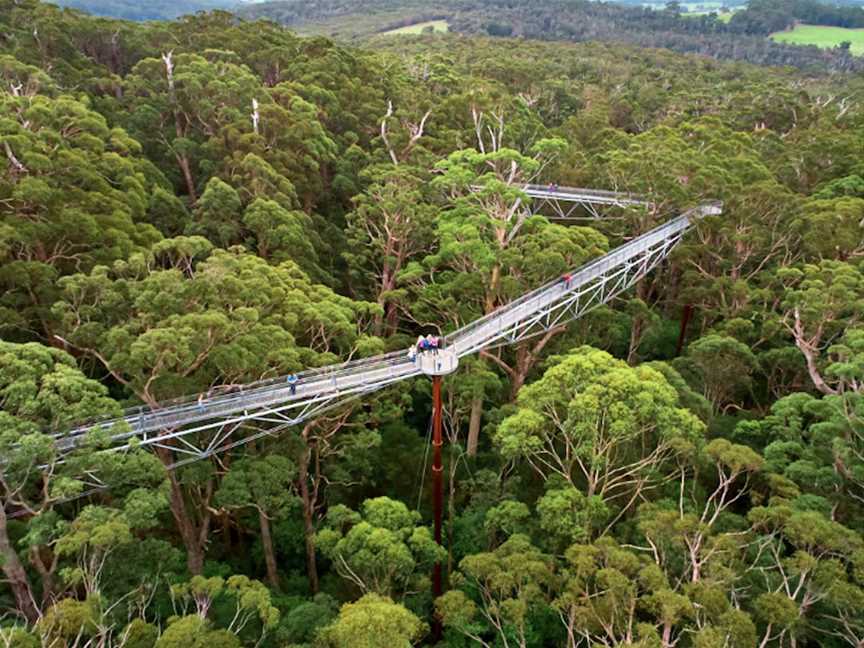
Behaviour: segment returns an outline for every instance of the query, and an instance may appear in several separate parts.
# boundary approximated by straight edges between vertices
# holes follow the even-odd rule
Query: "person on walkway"
[[[570,273],[566,273],[562,276],[562,280],[564,287],[565,290],[569,290],[572,280],[572,276]]]
[[[287,382],[289,386],[290,390],[292,396],[296,394],[297,384],[299,380],[296,374],[292,373],[287,378]]]
[[[410,347],[407,354],[409,359],[412,363],[412,364],[416,364],[417,352],[417,346],[416,345]]]

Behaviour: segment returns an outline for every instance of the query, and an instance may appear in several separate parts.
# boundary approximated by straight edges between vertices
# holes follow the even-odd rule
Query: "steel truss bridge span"
[[[293,389],[285,376],[249,384],[219,395],[203,394],[164,403],[158,408],[135,408],[119,418],[86,424],[54,438],[61,452],[68,452],[83,444],[90,433],[98,431],[109,435],[111,450],[118,451],[139,447],[163,448],[174,453],[177,460],[173,467],[199,460],[263,437],[276,435],[287,427],[299,424],[341,404],[398,382],[427,373],[420,362],[412,361],[405,350],[297,373],[298,381]],[[521,341],[563,325],[608,302],[640,280],[668,255],[690,227],[704,216],[722,214],[722,202],[706,202],[571,272],[568,279],[558,278],[446,336],[446,351],[457,359],[488,349]]]
[[[547,216],[552,220],[597,220],[605,218],[600,209],[604,207],[615,207],[622,208],[645,207],[652,208],[655,204],[643,196],[631,193],[549,185],[528,184],[523,187],[523,192],[532,198],[531,210],[535,213],[545,208],[552,213]],[[587,216],[578,215],[580,207],[587,212]]]

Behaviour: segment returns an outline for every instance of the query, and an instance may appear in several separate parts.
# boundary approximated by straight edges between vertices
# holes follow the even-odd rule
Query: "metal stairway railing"
[[[187,457],[178,464],[203,458],[291,425],[296,425],[346,401],[421,374],[420,369],[407,357],[407,349],[379,356],[352,361],[299,373],[295,394],[284,376],[246,385],[232,393],[215,396],[203,394],[163,403],[159,408],[137,408],[116,419],[93,422],[56,436],[56,444],[63,451],[70,451],[81,444],[91,431],[104,431],[110,434],[111,449],[121,450],[136,446],[165,448]],[[709,214],[721,214],[722,204],[713,202],[703,204],[574,271],[567,285],[560,279],[549,283],[448,335],[447,347],[461,357],[495,346],[521,340],[576,318],[593,308],[608,301],[640,279],[665,257],[695,221]],[[248,437],[228,442],[241,426]],[[255,430],[256,422],[278,426],[269,430]]]

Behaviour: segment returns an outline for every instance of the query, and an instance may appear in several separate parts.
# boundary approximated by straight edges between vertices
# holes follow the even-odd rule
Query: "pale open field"
[[[802,24],[789,31],[776,32],[770,36],[773,40],[797,44],[810,44],[825,48],[835,47],[845,40],[851,42],[851,51],[858,55],[864,55],[864,29],[850,29],[835,27]]]
[[[716,11],[718,20],[722,22],[728,22],[732,19],[733,12],[721,13],[718,11]],[[685,17],[698,17],[698,16],[710,14],[713,10],[711,11],[703,11],[691,12],[680,14]]]
[[[420,34],[426,27],[432,26],[435,32],[447,32],[449,28],[448,22],[445,20],[435,20],[411,25],[388,31],[383,33],[386,35],[411,34]]]

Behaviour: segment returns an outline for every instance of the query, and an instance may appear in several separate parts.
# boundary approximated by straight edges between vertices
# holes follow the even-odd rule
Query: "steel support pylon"
[[[442,406],[441,385],[442,377],[435,374],[432,378],[433,413],[433,433],[432,437],[433,457],[431,470],[432,474],[432,494],[434,529],[434,537],[437,544],[442,546],[443,491],[442,434]],[[437,561],[433,568],[433,596],[437,598],[443,594],[442,570],[441,561]]]

